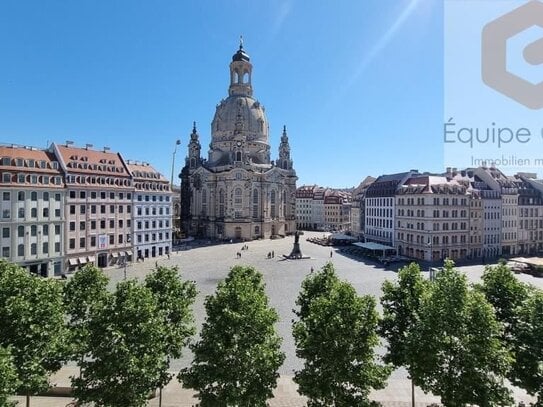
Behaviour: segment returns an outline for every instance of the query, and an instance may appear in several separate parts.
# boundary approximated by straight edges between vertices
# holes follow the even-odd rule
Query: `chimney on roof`
[[[106,146],[104,146],[103,149],[104,152],[106,152],[110,150],[110,147]]]
[[[93,145],[88,143],[85,145],[85,149],[88,150],[88,149],[93,147]]]
[[[74,144],[74,142],[70,140],[66,140],[66,147],[67,147]]]

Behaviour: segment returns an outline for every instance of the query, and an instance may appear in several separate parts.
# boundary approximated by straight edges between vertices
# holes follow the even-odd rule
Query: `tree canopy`
[[[65,342],[64,311],[62,301],[62,288],[59,281],[30,275],[26,270],[0,259],[0,347],[9,348],[16,371],[18,382],[17,391],[22,394],[32,395],[45,390],[49,388],[49,376],[60,368],[64,353]]]
[[[215,294],[206,298],[205,305],[207,316],[202,328],[199,341],[191,346],[194,356],[191,367],[180,371],[179,378],[184,387],[196,389],[202,407],[240,406],[257,407],[266,405],[266,400],[272,397],[278,376],[278,369],[284,361],[285,356],[280,350],[281,339],[276,333],[274,325],[278,320],[277,312],[269,306],[261,273],[250,267],[237,266],[232,268],[225,281],[219,283]]]
[[[119,283],[114,293],[106,298],[104,305],[92,313],[88,326],[88,340],[90,352],[89,358],[82,361],[81,365],[84,373],[81,377],[72,379],[75,395],[81,402],[94,402],[97,406],[120,407],[135,407],[144,405],[151,391],[155,389],[165,368],[166,354],[163,338],[165,334],[162,313],[152,292],[147,288],[132,280]]]
[[[296,302],[299,308],[295,312],[299,319],[293,322],[293,335],[295,339],[297,356],[305,360],[303,370],[295,372],[294,380],[299,386],[299,392],[309,398],[308,406],[361,406],[372,405],[368,398],[370,390],[383,388],[390,373],[390,367],[378,363],[374,348],[380,343],[377,333],[378,315],[375,309],[375,300],[370,296],[359,296],[351,285],[338,279],[332,264],[328,263],[322,270],[307,277],[302,284],[302,289]]]
[[[470,404],[482,406],[493,406],[511,402],[510,392],[504,384],[504,378],[510,366],[511,358],[501,340],[503,331],[502,326],[496,319],[493,308],[481,293],[469,288],[466,277],[455,269],[453,261],[446,261],[443,271],[439,273],[430,290],[429,295],[423,299],[419,320],[410,332],[408,340],[409,353],[408,370],[417,385],[426,391],[438,395],[445,406],[455,407]]]

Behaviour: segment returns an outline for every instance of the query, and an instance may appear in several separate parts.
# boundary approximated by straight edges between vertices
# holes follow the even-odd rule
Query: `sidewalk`
[[[389,379],[386,389],[371,392],[370,399],[381,403],[383,407],[411,407],[411,384],[409,380],[403,379]],[[297,392],[297,387],[290,376],[282,375],[279,380],[277,387],[274,392],[275,397],[268,401],[269,407],[306,407],[306,398],[301,396]],[[193,391],[183,388],[174,377],[169,384],[163,389],[162,407],[191,407],[196,405],[198,401],[193,395]],[[64,407],[73,401],[70,397],[31,397],[31,407]],[[68,366],[59,371],[50,381],[58,387],[68,387],[70,383],[69,376],[78,374],[78,367]],[[416,388],[416,407],[425,407],[433,403],[439,403],[439,398],[422,392],[419,388]],[[513,390],[516,403],[521,400],[534,403],[535,399],[528,396],[521,389],[515,388]],[[158,407],[158,396],[149,401],[148,406],[153,407]],[[19,407],[24,405],[24,397],[13,397],[12,399],[20,402]]]
[[[381,402],[384,407],[409,407],[411,398],[411,386],[409,380],[399,379],[390,379],[386,389],[375,391],[371,394],[371,399]],[[274,392],[275,397],[269,401],[269,407],[301,407],[306,406],[306,399],[298,394],[296,384],[292,381],[292,377],[283,375],[279,379],[277,387]],[[185,388],[174,378],[163,390],[162,407],[191,407],[197,404],[198,400],[193,397],[194,392]],[[70,397],[31,397],[31,403],[32,407],[63,407],[73,401]],[[53,376],[51,382],[57,387],[69,387],[70,383],[69,376],[78,374],[78,368],[73,366],[67,366]],[[439,398],[424,393],[417,388],[416,399],[418,407],[424,407],[432,403],[439,403]],[[158,407],[158,396],[149,401],[149,407]],[[24,397],[14,397],[13,400],[20,401],[19,407],[24,405]]]

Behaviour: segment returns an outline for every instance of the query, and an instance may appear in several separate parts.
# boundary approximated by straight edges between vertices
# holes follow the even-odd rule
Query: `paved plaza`
[[[302,254],[311,258],[299,260],[288,260],[283,258],[283,254],[289,254],[293,245],[294,237],[288,237],[284,239],[252,241],[247,243],[248,250],[241,250],[245,243],[227,243],[220,245],[201,246],[196,244],[172,254],[170,258],[165,257],[150,259],[129,266],[126,270],[127,277],[141,279],[156,265],[178,266],[184,279],[196,281],[199,293],[194,307],[195,317],[199,328],[205,319],[204,301],[205,296],[213,294],[219,281],[225,278],[230,268],[238,264],[254,266],[263,274],[271,304],[278,312],[281,319],[276,328],[283,339],[282,349],[286,354],[286,359],[280,370],[282,376],[274,399],[270,402],[270,406],[305,406],[304,399],[297,394],[296,388],[291,379],[294,371],[302,367],[302,363],[295,355],[294,341],[291,334],[291,323],[294,316],[295,301],[299,292],[302,280],[311,272],[311,268],[317,270],[329,261],[333,263],[340,278],[348,280],[360,294],[369,294],[379,298],[382,284],[386,279],[396,279],[395,269],[342,255],[338,248],[331,248],[306,242],[306,238],[322,234],[307,231],[300,239]],[[399,369],[392,374],[387,388],[373,393],[372,398],[388,407],[401,407],[410,405],[410,384],[404,369]],[[183,389],[174,379],[165,391],[163,406],[192,406],[196,401],[191,398],[191,392]],[[70,399],[50,398],[34,398],[32,406],[65,406]],[[480,280],[484,268],[480,266],[467,266],[461,268],[473,282]],[[112,286],[124,278],[124,269],[113,268],[105,271],[110,278]],[[184,358],[174,361],[171,367],[172,372],[178,372],[180,368],[190,365],[190,353],[187,349]],[[439,399],[418,391],[417,397],[420,407],[439,400]],[[521,273],[517,278],[543,289],[543,279],[538,279]],[[61,384],[67,383],[71,368],[66,368],[57,375],[55,382]],[[519,389],[515,389],[515,399],[532,400]],[[158,405],[158,399],[152,399],[150,406]],[[274,251],[275,258],[268,259],[268,253]],[[237,252],[242,252],[241,259],[236,256]],[[384,348],[380,347],[379,352],[384,352]]]

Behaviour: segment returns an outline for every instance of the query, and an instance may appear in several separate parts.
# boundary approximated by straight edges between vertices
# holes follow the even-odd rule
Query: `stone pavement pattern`
[[[317,271],[328,261],[332,261],[340,278],[349,281],[355,288],[359,294],[368,294],[379,298],[382,284],[387,279],[396,280],[396,269],[344,256],[334,248],[320,246],[305,241],[309,237],[318,237],[323,234],[308,231],[300,239],[300,244],[303,255],[311,258],[299,260],[285,260],[282,255],[289,254],[293,246],[294,238],[290,237],[283,239],[246,242],[249,250],[240,250],[244,244],[240,243],[195,247],[172,254],[170,258],[162,257],[131,265],[127,270],[128,278],[143,279],[155,265],[178,266],[184,279],[196,281],[199,292],[194,307],[196,324],[200,328],[205,318],[204,300],[207,295],[213,294],[219,281],[225,278],[230,268],[238,264],[254,266],[263,274],[270,303],[278,312],[280,320],[277,326],[278,333],[283,339],[282,349],[286,354],[286,361],[280,369],[281,379],[276,393],[276,398],[270,401],[270,406],[305,406],[304,399],[297,394],[295,386],[290,379],[294,371],[302,368],[302,362],[296,357],[294,342],[291,333],[291,323],[294,316],[292,311],[303,280],[313,267]],[[411,388],[405,369],[398,369],[390,377],[387,388],[373,393],[372,398],[383,403],[385,407],[410,406]],[[172,382],[164,392],[163,406],[193,406],[189,391],[182,389],[176,382]],[[64,406],[69,403],[70,399],[41,398],[35,397],[32,401],[32,407]],[[472,282],[479,281],[483,271],[483,266],[469,266],[461,268]],[[191,354],[187,349],[182,359],[173,361],[170,367],[172,372],[177,372],[191,363]],[[123,279],[123,269],[112,268],[105,271],[111,279],[111,287]],[[543,289],[543,280],[522,274],[517,277],[523,281]],[[435,397],[425,395],[420,390],[416,400],[423,406],[439,400]],[[517,401],[522,399],[528,401],[533,400],[518,389],[514,389]],[[267,259],[267,255],[272,249],[276,256],[272,259]],[[158,398],[150,401],[150,406],[158,406]],[[237,251],[242,253],[241,259],[236,258]],[[66,381],[69,374],[61,373],[66,377],[60,380]],[[380,347],[377,352],[384,353],[384,347]]]

